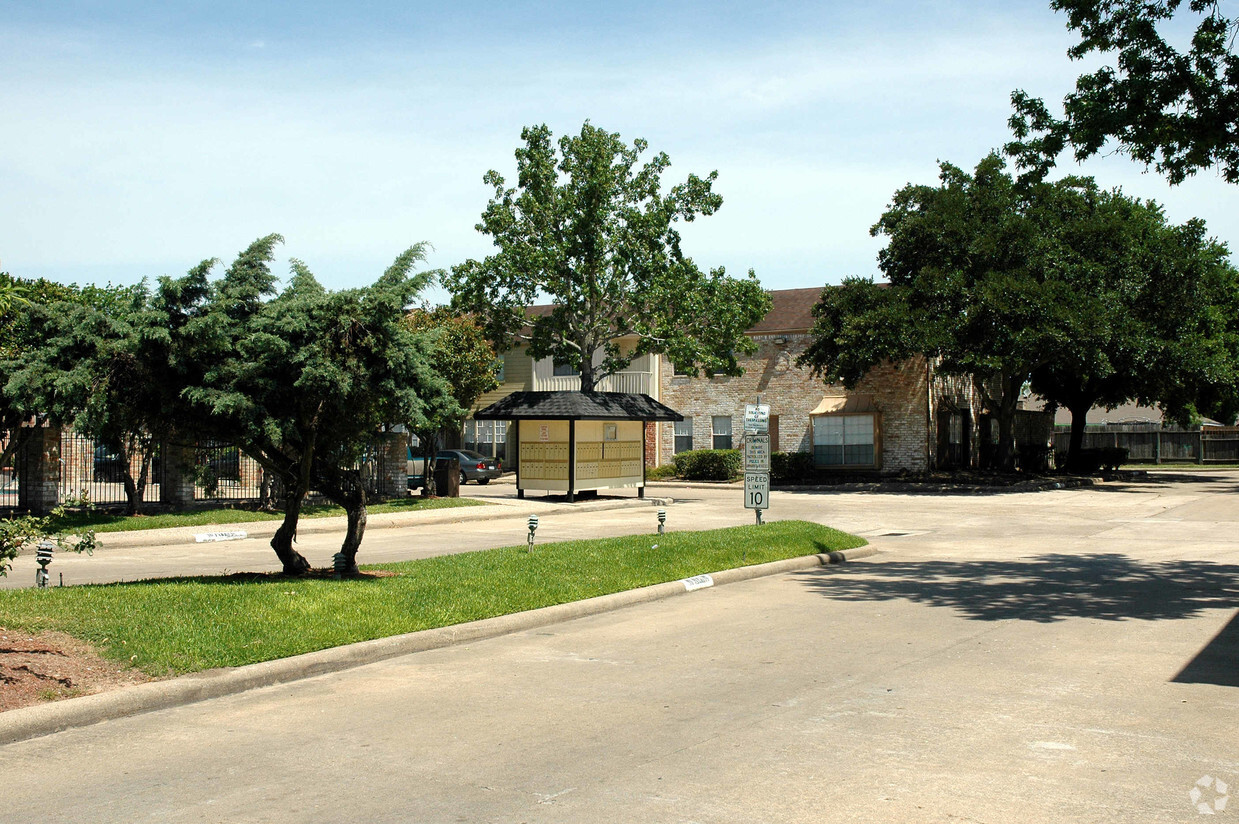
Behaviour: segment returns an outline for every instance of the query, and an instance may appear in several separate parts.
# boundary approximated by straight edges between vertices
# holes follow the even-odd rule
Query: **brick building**
[[[935,433],[931,393],[938,383],[926,359],[918,357],[901,364],[885,364],[873,370],[853,391],[838,385],[826,385],[795,361],[811,345],[812,312],[822,288],[771,290],[772,310],[747,333],[759,346],[754,354],[740,358],[741,376],[690,376],[679,374],[664,357],[660,373],[659,400],[685,416],[685,422],[660,425],[660,452],[668,461],[674,453],[688,449],[739,447],[744,406],[760,399],[771,410],[770,431],[772,451],[813,453],[816,466],[882,472],[923,471],[935,464]]]
[[[771,451],[811,453],[818,468],[889,473],[925,471],[936,467],[974,467],[994,433],[970,378],[938,374],[925,356],[876,367],[852,390],[824,383],[795,362],[811,343],[812,313],[823,287],[771,290],[772,308],[762,320],[746,332],[758,345],[756,353],[739,359],[742,376],[681,374],[666,357],[646,356],[599,384],[600,391],[643,392],[686,417],[683,422],[650,424],[646,434],[650,464],[668,464],[675,453],[689,449],[739,448],[744,405],[761,401],[771,407]],[[522,345],[505,352],[502,385],[478,401],[478,409],[514,392],[579,389],[579,378],[545,359],[534,363]],[[514,461],[502,422],[466,420],[464,438],[467,447]],[[1046,440],[1052,426],[1035,412],[1021,413],[1022,440]],[[550,307],[531,307],[531,311],[546,312]]]

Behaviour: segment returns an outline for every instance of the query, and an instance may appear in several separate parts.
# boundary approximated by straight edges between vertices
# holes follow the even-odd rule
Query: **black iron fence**
[[[1123,424],[1119,425],[1091,425],[1086,428],[1082,447],[1086,449],[1118,448],[1127,450],[1129,463],[1169,463],[1239,463],[1239,427],[1168,428],[1155,424]],[[1070,429],[1061,427],[1055,431],[1054,445],[1056,453],[1067,453],[1070,442]]]
[[[72,505],[121,506],[128,502],[125,480],[126,466],[135,482],[140,477],[144,450],[150,451],[141,503],[154,504],[177,498],[186,501],[191,472],[194,502],[268,502],[278,500],[280,489],[259,464],[231,444],[205,441],[192,445],[192,459],[186,454],[179,459],[182,475],[179,483],[171,475],[175,461],[164,458],[186,449],[184,444],[145,444],[134,447],[129,454],[115,445],[66,429],[59,432],[57,465],[49,469],[58,502]],[[17,432],[0,432],[0,493],[0,509],[12,511],[30,506],[21,492],[23,484],[35,484],[48,475],[46,467],[25,466],[29,450],[8,448]],[[370,445],[352,468],[360,471],[368,496],[377,498],[394,489],[406,489],[405,479],[392,477],[393,471],[405,472],[405,462],[392,463],[381,438]],[[311,493],[312,500],[325,500],[320,494]]]
[[[0,508],[7,509],[17,508],[19,500],[20,478],[27,473],[19,472],[19,464],[23,459],[23,455],[17,451],[10,451],[10,447],[14,445],[13,441],[14,433],[7,430],[0,430],[0,455],[4,455],[4,460],[0,462]]]

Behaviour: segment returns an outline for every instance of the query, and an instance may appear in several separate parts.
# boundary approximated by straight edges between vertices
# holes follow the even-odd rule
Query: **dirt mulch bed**
[[[47,631],[33,634],[0,627],[0,712],[47,702],[96,693],[153,680],[145,673],[99,656],[90,645],[62,633]]]

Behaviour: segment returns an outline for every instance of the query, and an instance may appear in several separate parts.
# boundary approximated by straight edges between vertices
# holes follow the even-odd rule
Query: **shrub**
[[[646,480],[664,480],[675,477],[676,473],[676,468],[674,463],[671,463],[653,467],[646,468]]]
[[[1120,447],[1106,447],[1091,449],[1081,449],[1074,460],[1068,462],[1066,453],[1060,453],[1060,464],[1065,464],[1068,471],[1083,474],[1095,474],[1103,470],[1115,471],[1128,459],[1128,450]]]
[[[814,461],[812,452],[773,452],[771,456],[771,481],[776,482],[801,481],[810,478],[814,472]]]
[[[1050,446],[1039,444],[1030,444],[1026,443],[1017,445],[1017,465],[1020,470],[1027,472],[1046,472],[1049,468],[1051,450]]]
[[[740,476],[742,460],[740,450],[695,450],[678,453],[672,458],[676,476],[686,480],[702,480],[727,481]]]

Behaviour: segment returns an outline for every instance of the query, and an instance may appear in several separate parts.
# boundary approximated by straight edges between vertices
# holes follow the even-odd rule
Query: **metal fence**
[[[1086,449],[1109,448],[1121,448],[1128,450],[1128,461],[1132,463],[1239,463],[1239,427],[1166,428],[1155,424],[1124,424],[1120,425],[1093,425],[1086,427],[1082,446]],[[1057,453],[1066,453],[1070,443],[1070,429],[1060,427],[1055,433],[1054,446]]]
[[[223,501],[256,500],[262,498],[263,486],[263,472],[259,465],[233,445],[214,441],[204,441],[196,444],[194,461],[195,499],[205,501]]]
[[[18,472],[18,464],[23,456],[19,453],[15,453],[0,465],[0,508],[10,509],[18,506],[20,476],[26,474]],[[0,454],[6,453],[12,441],[13,432],[6,430],[0,430]]]
[[[59,466],[43,477],[59,477],[56,489],[58,501],[72,505],[87,504],[107,507],[126,505],[125,478],[126,460],[117,446],[66,429],[59,432]],[[195,501],[236,503],[275,500],[279,495],[279,485],[271,481],[259,464],[232,444],[204,441],[193,445],[192,471]],[[405,461],[389,466],[388,452],[382,440],[376,440],[364,452],[353,468],[360,471],[368,496],[378,498],[387,488],[404,487],[403,478],[392,478],[392,472],[405,472]],[[18,448],[0,467],[0,509],[14,511],[28,505],[21,494],[22,484],[33,478],[35,468],[21,465],[28,457],[28,450]],[[174,455],[185,446],[156,444],[152,455],[143,492],[144,505],[164,501],[164,485],[173,481],[165,475],[165,454]],[[136,480],[141,470],[141,456],[128,455],[130,475]],[[16,433],[0,430],[0,451],[5,451]],[[311,492],[311,500],[326,501],[320,493]]]
[[[70,504],[87,502],[98,505],[124,504],[127,500],[124,483],[126,462],[118,445],[106,443],[72,431],[63,430],[60,437],[60,477],[59,500]],[[143,491],[143,502],[156,502],[160,501],[161,462],[159,458],[160,446],[154,445],[155,454],[147,473],[147,484]],[[136,482],[141,468],[141,456],[131,454],[128,458],[129,469]]]

